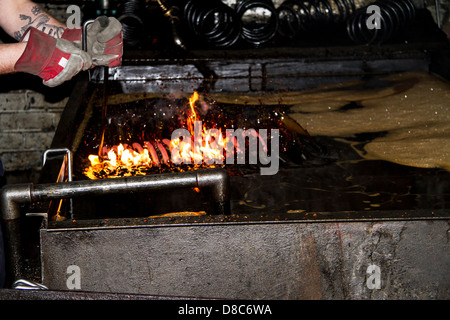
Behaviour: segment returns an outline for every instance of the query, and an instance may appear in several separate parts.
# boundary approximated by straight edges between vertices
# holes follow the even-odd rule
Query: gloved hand
[[[30,27],[25,33],[20,42],[27,42],[26,48],[21,56],[15,64],[15,71],[29,73],[41,77],[44,84],[50,87],[57,86],[72,78],[81,71],[88,70],[92,64],[92,60],[88,53],[85,52],[69,41],[64,39],[56,39],[32,27]]]
[[[122,25],[116,18],[112,17],[100,16],[91,24],[87,26],[87,52],[91,55],[94,66],[103,66],[116,67],[121,65],[123,50],[123,44]],[[82,44],[82,28],[67,28],[61,37],[75,43],[81,48]]]

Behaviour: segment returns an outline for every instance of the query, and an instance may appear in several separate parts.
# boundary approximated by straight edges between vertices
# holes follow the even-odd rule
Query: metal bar
[[[219,211],[215,214],[227,214],[229,210],[229,177],[226,169],[207,169],[178,173],[171,173],[156,175],[130,177],[110,179],[77,181],[59,183],[41,184],[33,185],[32,183],[28,184],[7,185],[0,191],[0,202],[3,215],[3,220],[12,220],[20,218],[20,204],[38,201],[42,201],[80,197],[88,195],[103,195],[150,191],[190,187],[206,188],[211,191],[212,200],[216,203],[216,207]]]
[[[95,20],[91,19],[84,22],[82,28],[82,41],[81,46],[82,44],[82,50],[86,52],[88,51],[87,48],[87,29],[88,25],[92,24]],[[89,80],[90,82],[91,78],[91,70],[88,70]]]
[[[440,29],[441,29],[440,12],[440,7],[439,0],[435,0],[436,19],[437,24],[439,28]]]
[[[43,157],[43,168],[47,160],[49,154],[65,153],[65,162],[63,162],[57,181],[58,183],[66,181],[66,169],[67,171],[67,181],[70,182],[72,181],[73,159],[71,151],[67,148],[58,148],[54,149],[49,149],[44,152]],[[69,205],[69,211],[70,219],[73,219],[73,203],[72,199],[68,199]],[[59,208],[65,200],[58,200],[58,206]],[[58,207],[57,214],[59,214],[59,209]],[[52,205],[49,206],[52,207]]]
[[[59,148],[57,149],[49,149],[44,152],[43,157],[43,166],[44,166],[47,160],[48,156],[48,154],[53,153],[66,153],[67,168],[67,172],[68,176],[67,181],[71,182],[73,174],[72,173],[73,169],[72,160],[72,155],[71,151],[67,148]]]
[[[87,51],[87,27],[88,25],[93,23],[96,20],[91,19],[84,22],[82,28],[82,49],[83,51]]]

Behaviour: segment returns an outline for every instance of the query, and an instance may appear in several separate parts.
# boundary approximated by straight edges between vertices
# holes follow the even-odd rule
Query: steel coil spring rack
[[[347,22],[347,31],[350,38],[356,43],[373,44],[387,42],[405,31],[410,23],[415,18],[415,5],[409,0],[378,0],[365,7],[359,8],[353,17]]]
[[[158,0],[160,7],[164,2],[164,16],[169,15],[177,24],[176,37],[181,42],[187,41],[194,48],[205,48],[258,47],[282,44],[297,45],[304,43],[325,41],[337,39],[360,44],[378,44],[391,40],[406,30],[415,16],[415,6],[411,0],[375,0],[362,7],[362,3],[355,4],[355,0],[286,0],[275,6],[273,0],[236,0],[234,4],[221,0],[174,0],[166,2]],[[120,20],[123,25],[124,42],[130,46],[135,46],[145,38],[145,32],[152,28],[146,27],[145,0],[131,0],[125,2],[120,9]]]
[[[353,0],[286,0],[278,7],[277,12],[279,20],[279,29],[278,31],[281,36],[289,38],[295,38],[303,31],[310,31],[315,28],[324,27],[329,27],[333,24],[338,24],[346,21],[352,16],[355,11],[355,4]]]
[[[124,2],[118,9],[119,15],[118,20],[122,23],[123,40],[125,45],[132,47],[136,46],[144,40],[146,33],[145,20],[145,15],[146,11],[145,6],[145,2],[141,0],[132,0]]]
[[[193,34],[200,39],[215,47],[229,47],[235,44],[238,40],[240,36],[240,22],[235,11],[231,8],[223,3],[219,0],[189,0],[184,7],[184,19]]]
[[[277,34],[278,28],[278,17],[273,2],[270,0],[241,0],[236,5],[235,9],[242,24],[241,36],[243,40],[255,46],[259,46],[267,43],[274,39]]]

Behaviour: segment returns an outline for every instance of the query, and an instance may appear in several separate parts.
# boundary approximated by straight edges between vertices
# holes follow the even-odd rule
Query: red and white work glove
[[[101,16],[96,18],[93,23],[87,26],[87,51],[92,58],[93,66],[103,66],[116,67],[121,65],[123,50],[123,44],[122,25],[116,18],[112,17]],[[82,28],[71,28],[64,31],[62,38],[70,41],[81,47],[82,35]]]
[[[26,48],[21,56],[15,64],[15,71],[29,73],[41,77],[44,84],[50,87],[57,86],[74,77],[78,72],[90,69],[92,65],[92,60],[91,56],[73,43],[65,39],[56,39],[32,27],[30,27],[25,33],[20,42],[27,42]]]

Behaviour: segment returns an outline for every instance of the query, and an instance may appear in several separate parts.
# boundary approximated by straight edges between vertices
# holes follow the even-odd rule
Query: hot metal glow
[[[196,91],[189,99],[189,112],[186,123],[189,134],[192,139],[186,139],[176,138],[171,140],[167,139],[163,139],[159,141],[145,141],[142,143],[122,144],[116,145],[110,148],[104,147],[102,158],[93,154],[89,155],[90,166],[85,169],[84,173],[89,179],[108,178],[123,176],[146,175],[153,169],[163,167],[167,170],[172,171],[176,170],[183,171],[181,168],[175,168],[175,165],[184,164],[194,165],[194,169],[201,167],[216,167],[224,162],[224,155],[222,151],[224,148],[227,140],[223,137],[221,129],[207,129],[201,125],[200,117],[197,111],[195,104],[199,97]]]

